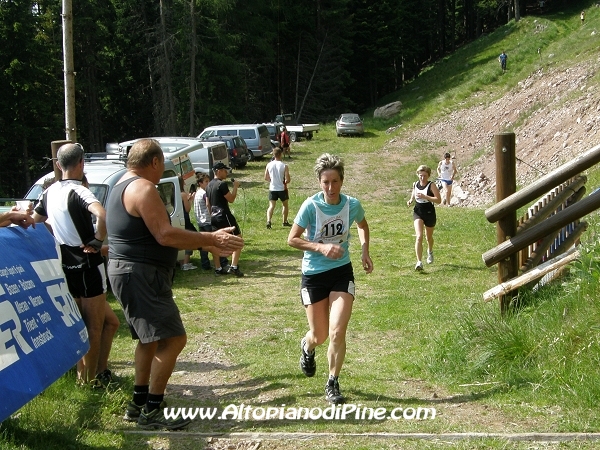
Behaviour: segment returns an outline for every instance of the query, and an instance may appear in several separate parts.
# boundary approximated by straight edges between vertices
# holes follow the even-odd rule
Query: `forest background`
[[[250,123],[271,121],[278,112],[295,112],[299,122],[332,122],[341,112],[361,112],[378,105],[378,100],[415,79],[424,68],[485,33],[523,15],[553,13],[569,6],[566,0],[535,1],[521,0],[332,0],[112,0],[105,2],[82,0],[73,3],[73,15],[77,137],[88,152],[104,151],[106,144],[140,137],[165,135],[196,136],[206,126],[222,123]],[[0,197],[22,197],[31,183],[50,169],[45,159],[49,154],[51,140],[65,139],[61,0],[0,0]]]

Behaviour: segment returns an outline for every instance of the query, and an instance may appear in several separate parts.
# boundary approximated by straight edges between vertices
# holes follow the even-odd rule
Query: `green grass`
[[[585,238],[585,253],[566,279],[534,292],[522,292],[520,310],[501,319],[497,302],[483,303],[482,293],[497,283],[496,269],[484,266],[480,255],[495,245],[495,225],[486,222],[482,209],[439,208],[435,237],[435,263],[419,274],[414,271],[414,235],[411,212],[406,203],[416,167],[421,163],[436,164],[439,142],[421,142],[402,155],[402,163],[390,163],[381,150],[391,137],[383,132],[400,121],[397,138],[406,130],[460,107],[494,100],[540,67],[560,66],[575,58],[591,58],[596,50],[588,32],[599,23],[600,9],[588,9],[585,32],[577,27],[579,4],[570,15],[523,19],[470,44],[428,70],[390,102],[400,97],[406,107],[396,120],[367,120],[365,138],[336,138],[333,124],[324,127],[314,139],[294,144],[290,163],[290,220],[304,200],[319,189],[312,167],[316,157],[325,151],[343,156],[347,165],[344,192],[362,200],[371,231],[371,253],[376,269],[369,275],[359,272],[356,231],[351,249],[356,272],[357,295],[348,334],[348,355],[339,381],[350,402],[370,407],[435,407],[440,415],[433,421],[217,421],[194,422],[193,431],[209,433],[230,432],[424,433],[493,432],[508,422],[514,432],[597,431],[600,425],[595,409],[600,398],[599,359],[600,309],[598,303],[597,214],[587,218],[592,224]],[[178,373],[170,380],[171,392],[191,391],[193,395],[166,395],[173,406],[225,406],[233,404],[324,408],[323,387],[327,371],[325,349],[318,348],[316,377],[306,380],[298,370],[298,344],[307,327],[299,296],[301,252],[286,246],[287,229],[281,226],[280,210],[275,211],[272,230],[265,230],[268,185],[263,180],[265,161],[254,161],[233,175],[243,183],[234,208],[246,242],[240,264],[247,277],[218,279],[202,271],[177,272],[174,290],[190,340],[175,371],[213,374],[215,380],[205,387],[183,386]],[[111,360],[111,368],[122,376],[120,389],[101,394],[75,388],[73,374],[67,374],[0,426],[0,449],[171,449],[204,448],[207,438],[184,432],[153,436],[134,434],[135,426],[122,423],[123,406],[131,395],[133,344],[124,325],[115,339]],[[261,448],[440,448],[532,448],[532,444],[493,439],[476,439],[460,442],[340,437],[317,440],[263,441]],[[509,56],[509,72],[499,74],[496,57],[504,48]],[[562,448],[595,448],[594,443],[573,442],[557,445]],[[210,350],[218,355],[218,363],[207,365],[204,355]],[[590,171],[590,185],[597,185],[600,178],[598,171]],[[112,306],[122,320],[121,310],[112,298]],[[543,48],[541,62],[536,48]],[[473,413],[461,416],[462,409]]]

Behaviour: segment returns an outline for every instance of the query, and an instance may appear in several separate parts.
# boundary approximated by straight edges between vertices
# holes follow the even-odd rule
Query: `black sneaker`
[[[227,271],[227,274],[235,275],[237,277],[242,277],[245,275],[240,271],[239,267],[233,268],[231,265]]]
[[[290,227],[292,226],[289,222],[285,221],[286,222],[283,222],[282,226],[286,227]]]
[[[100,382],[106,387],[107,387],[112,384],[116,384],[118,380],[116,378],[109,369],[105,369],[105,370],[101,372],[96,375],[96,379]]]
[[[215,269],[214,272],[216,276],[222,276],[227,275],[228,272],[225,270],[221,268],[220,270]]]
[[[344,396],[341,394],[338,379],[329,379],[325,387],[326,400],[331,403],[336,405],[339,404],[344,404],[345,400]]]
[[[304,350],[306,341],[303,337],[301,340],[301,355],[299,363],[301,369],[305,376],[310,377],[314,376],[316,371],[315,353],[314,349],[309,353]]]
[[[130,401],[126,407],[126,411],[123,417],[123,420],[131,422],[137,422],[140,416],[141,412],[142,409],[144,405],[137,405],[132,401]]]
[[[179,417],[177,419],[167,418],[164,415],[164,408],[161,407],[148,413],[143,408],[140,412],[140,415],[137,422],[138,427],[144,429],[159,429],[176,430],[184,428],[191,423],[191,419],[186,419]]]
[[[271,223],[271,222],[267,222],[266,227],[267,229],[271,229],[272,228]]]
[[[123,417],[123,420],[131,422],[137,422],[143,409],[144,405],[137,405],[131,400],[126,407],[126,411]],[[164,408],[168,406],[165,400],[160,404],[160,408]]]

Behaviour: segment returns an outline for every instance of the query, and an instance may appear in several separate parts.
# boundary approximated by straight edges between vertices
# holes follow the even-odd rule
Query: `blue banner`
[[[61,266],[59,249],[54,239],[45,226],[38,224],[36,228],[4,227],[0,231],[0,423],[40,393],[71,368],[87,351],[89,347],[87,331],[74,299],[68,289]]]

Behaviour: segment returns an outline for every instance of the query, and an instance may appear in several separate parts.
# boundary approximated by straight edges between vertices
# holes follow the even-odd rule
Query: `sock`
[[[133,396],[132,400],[137,406],[146,404],[149,390],[149,386],[147,385],[135,385],[134,388]]]
[[[237,265],[235,266],[232,265],[230,266],[232,270],[235,270],[239,267]]]
[[[214,269],[218,272],[221,272],[222,271],[222,267],[218,267],[220,268]]]
[[[314,349],[310,351],[308,349],[308,345],[306,341],[305,340],[303,349],[306,354],[310,355],[314,354],[315,350],[316,349]]]
[[[155,394],[148,394],[148,398],[146,404],[146,409],[148,413],[149,413],[159,408],[164,398],[164,394],[159,395]]]
[[[334,384],[334,382],[338,380],[338,376],[335,376],[330,374],[329,376],[328,383],[329,384]]]

